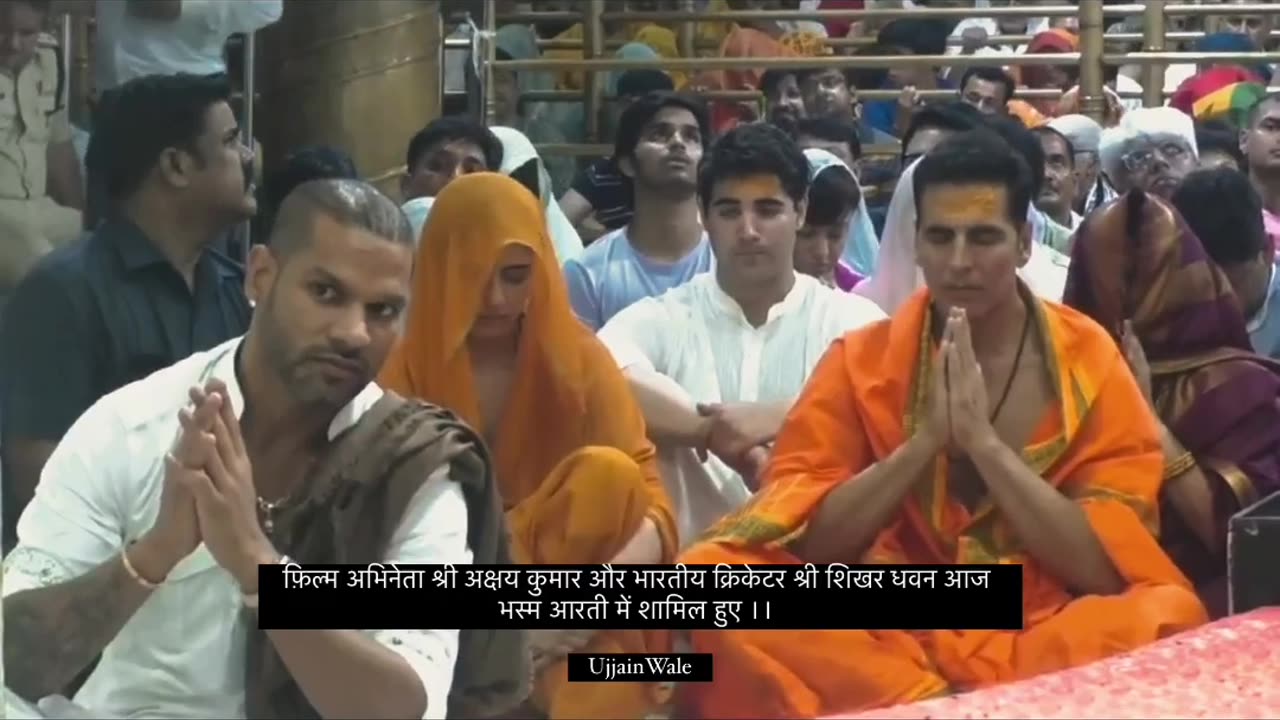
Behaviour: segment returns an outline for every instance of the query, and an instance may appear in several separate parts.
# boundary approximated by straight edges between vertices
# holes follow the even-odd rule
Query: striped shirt
[[[611,158],[602,158],[593,162],[574,179],[571,188],[591,204],[596,220],[607,229],[612,230],[622,228],[629,223],[633,213],[633,202],[630,181],[618,171]]]

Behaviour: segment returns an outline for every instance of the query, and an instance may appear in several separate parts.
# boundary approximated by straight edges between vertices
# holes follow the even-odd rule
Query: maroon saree
[[[1156,197],[1133,191],[1091,214],[1077,234],[1063,302],[1091,316],[1118,339],[1123,320],[1130,319],[1151,364],[1153,404],[1160,418],[1214,485],[1214,516],[1224,537],[1228,519],[1239,509],[1280,490],[1280,365],[1253,353],[1240,306],[1228,282],[1175,210]],[[1173,509],[1162,502],[1161,543],[1201,592],[1212,613],[1224,611],[1225,555],[1208,551]]]

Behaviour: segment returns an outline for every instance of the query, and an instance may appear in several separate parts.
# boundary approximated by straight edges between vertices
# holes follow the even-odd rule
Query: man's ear
[[[167,184],[179,188],[187,188],[190,184],[190,174],[194,170],[195,160],[189,153],[171,147],[162,151],[157,161],[156,170]]]
[[[634,165],[630,157],[623,157],[621,158],[616,158],[615,161],[620,173],[625,177],[633,180],[635,175]]]
[[[1021,225],[1018,237],[1018,261],[1017,266],[1020,268],[1024,267],[1029,261],[1033,249],[1032,246],[1033,241],[1032,237],[1033,233],[1032,223],[1028,221],[1024,221]]]
[[[807,213],[807,208],[809,199],[807,191],[805,197],[800,200],[796,205],[796,227],[797,231],[804,226]]]
[[[278,275],[280,264],[276,255],[268,246],[259,244],[251,248],[247,260],[244,285],[244,290],[251,306],[255,306],[267,297]]]

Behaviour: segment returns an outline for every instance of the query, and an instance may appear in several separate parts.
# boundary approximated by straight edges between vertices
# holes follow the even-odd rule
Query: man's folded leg
[[[795,718],[871,709],[938,696],[949,691],[946,681],[934,671],[921,646],[905,631],[819,630],[711,630],[690,632],[694,652],[715,654],[713,683],[682,685],[680,702],[687,715],[702,718]]]

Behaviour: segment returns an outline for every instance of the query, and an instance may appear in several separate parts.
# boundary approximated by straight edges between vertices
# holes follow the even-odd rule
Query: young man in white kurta
[[[746,319],[740,307],[718,285],[714,274],[704,274],[656,298],[643,299],[614,316],[599,335],[625,371],[655,372],[675,382],[687,394],[690,403],[756,403],[789,402],[799,394],[815,364],[833,340],[854,329],[883,318],[883,312],[870,300],[827,287],[811,276],[796,274],[794,285],[783,301],[772,307],[766,324],[754,328]],[[752,494],[739,474],[713,454],[701,463],[694,448],[658,445],[668,492],[676,502],[682,541],[691,542],[712,522],[745,502]]]
[[[754,404],[779,422],[803,387],[814,365],[836,337],[885,316],[872,301],[825,286],[814,278],[796,273],[792,265],[796,233],[804,218],[809,169],[805,157],[791,139],[770,126],[751,125],[729,132],[712,150],[700,183],[706,225],[716,254],[717,270],[697,277],[657,297],[640,300],[614,316],[598,334],[627,374],[657,446],[668,491],[676,503],[682,543],[692,542],[710,524],[751,497],[748,482],[722,458],[706,452],[711,422],[698,422],[698,406],[721,406]],[[664,432],[673,427],[688,428],[677,433]]]

